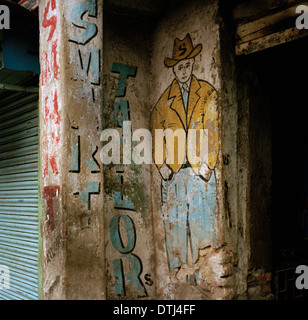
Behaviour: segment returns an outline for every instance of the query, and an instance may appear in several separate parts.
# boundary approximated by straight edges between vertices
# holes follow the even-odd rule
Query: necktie
[[[183,99],[186,112],[187,111],[188,99],[188,87],[186,83],[184,83],[183,86]]]

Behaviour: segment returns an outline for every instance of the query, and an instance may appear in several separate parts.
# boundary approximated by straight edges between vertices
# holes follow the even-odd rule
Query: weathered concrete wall
[[[234,263],[235,271],[229,297],[245,299],[247,296],[247,281],[250,250],[249,207],[249,181],[248,177],[249,151],[248,137],[249,127],[249,119],[247,114],[247,110],[241,108],[238,104],[238,94],[237,75],[234,61],[235,57],[234,46],[234,25],[230,14],[231,10],[226,3],[221,2],[220,8],[222,17],[220,30],[221,42],[221,46],[220,57],[218,65],[220,72],[220,78],[222,82],[221,98],[222,112],[222,146],[223,168],[223,194],[222,199],[223,203],[222,224],[224,238],[224,242],[228,245],[235,256]]]
[[[265,270],[250,270],[251,238],[249,225],[251,221],[251,196],[257,189],[250,186],[253,173],[259,168],[250,161],[258,160],[258,154],[251,158],[250,147],[259,147],[248,133],[257,123],[250,124],[250,112],[245,89],[238,92],[235,68],[231,11],[217,0],[203,1],[190,1],[189,5],[179,3],[157,15],[155,23],[129,15],[125,17],[107,12],[103,15],[102,0],[70,1],[44,0],[40,6],[41,30],[41,60],[42,66],[40,103],[42,178],[43,292],[44,299],[226,299],[247,298],[268,292],[270,277]],[[121,164],[103,164],[101,155],[111,139],[101,142],[101,131],[107,129],[117,129],[120,138],[127,131],[128,137],[121,140],[121,148],[132,140],[131,136],[137,129],[178,128],[181,122],[185,129],[192,128],[208,129],[210,155],[205,162],[206,170],[201,173],[192,165],[195,175],[186,166],[171,170],[170,179],[163,180],[157,165],[133,165],[123,162],[123,149],[120,154]],[[187,59],[194,58],[189,97],[186,104],[176,80],[178,76],[172,66],[172,60],[182,55]],[[129,149],[133,149],[140,141],[135,141]]]
[[[168,262],[166,236],[162,205],[161,178],[157,169],[153,166],[152,175],[153,197],[153,217],[156,259],[156,277],[158,295],[163,298],[170,299],[184,299],[188,297],[192,299],[230,299],[237,295],[235,275],[236,271],[234,267],[237,263],[238,238],[237,219],[237,158],[237,116],[236,89],[232,75],[225,72],[226,79],[221,69],[232,69],[232,60],[221,52],[221,32],[224,32],[220,16],[219,5],[217,1],[191,1],[188,5],[180,5],[166,13],[158,24],[154,33],[152,62],[151,104],[153,108],[162,94],[170,84],[174,78],[172,70],[165,67],[163,63],[166,57],[171,57],[175,38],[182,40],[189,33],[195,45],[202,44],[203,48],[200,54],[195,57],[194,74],[197,79],[204,80],[216,89],[218,97],[218,106],[219,118],[218,122],[219,134],[219,150],[218,159],[212,174],[216,179],[216,186],[217,190],[214,196],[216,201],[215,209],[206,213],[208,203],[200,206],[199,218],[208,214],[214,223],[214,236],[206,245],[199,247],[198,259],[194,262],[187,262],[172,270],[168,266]],[[193,191],[189,194],[194,200],[200,197],[197,190]],[[223,154],[229,170],[223,172]],[[208,190],[209,184],[205,183],[199,187]],[[228,237],[228,232],[234,234]],[[211,111],[205,109],[205,113]],[[186,254],[190,250],[188,246]],[[230,38],[226,42],[230,43]]]
[[[40,8],[40,53],[41,67],[40,90],[40,143],[41,157],[41,183],[40,187],[41,191],[42,207],[41,230],[43,241],[43,250],[41,259],[43,274],[43,293],[42,295],[44,299],[60,299],[64,296],[65,268],[64,232],[62,187],[61,168],[63,156],[63,119],[62,115],[63,105],[63,101],[61,98],[64,92],[60,80],[60,64],[62,63],[60,55],[60,49],[63,44],[63,36],[61,30],[62,19],[61,8],[58,1],[42,1]]]
[[[103,0],[84,1],[66,1],[63,7],[64,17],[63,32],[66,36],[66,44],[63,48],[65,57],[64,66],[65,70],[64,79],[64,84],[66,88],[64,113],[66,138],[65,152],[67,156],[63,168],[65,201],[66,255],[66,293],[68,299],[105,299],[104,262],[104,245],[102,239],[104,233],[103,222],[103,182],[102,167],[99,163],[98,151],[100,146],[100,137],[102,126],[101,102],[102,98],[102,66],[103,58],[102,54],[103,22]]]
[[[270,102],[268,98],[268,88],[264,87],[258,73],[262,68],[257,59],[246,57],[240,57],[237,60],[239,91],[238,95],[240,126],[245,133],[245,146],[241,147],[243,151],[246,174],[246,184],[244,188],[247,190],[247,216],[249,236],[246,251],[243,252],[248,254],[247,267],[249,271],[247,281],[249,299],[258,299],[267,297],[270,294],[271,276],[270,272],[272,267],[271,246],[271,181],[272,177],[271,142],[271,109]]]
[[[154,249],[153,248],[151,205],[151,180],[150,165],[124,164],[128,157],[121,158],[121,165],[104,165],[104,190],[106,198],[104,204],[106,256],[107,299],[122,299],[155,298]],[[104,91],[103,111],[104,117],[104,129],[117,129],[121,137],[125,132],[124,121],[130,120],[132,126],[128,131],[131,135],[139,129],[150,129],[149,115],[150,111],[149,97],[150,89],[150,51],[151,45],[150,38],[145,31],[147,25],[135,19],[106,13],[104,20],[104,63],[103,67]]]
[[[40,104],[42,165],[42,204],[43,208],[42,227],[44,253],[43,262],[44,269],[43,278],[43,298],[48,299],[104,299],[104,260],[103,241],[99,241],[103,232],[103,196],[102,192],[103,182],[101,168],[96,157],[100,143],[101,121],[101,97],[102,35],[102,1],[87,1],[89,2],[48,0],[40,2],[41,40],[41,63],[42,67]]]

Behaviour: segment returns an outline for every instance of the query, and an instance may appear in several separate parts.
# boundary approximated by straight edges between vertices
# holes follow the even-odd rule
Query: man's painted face
[[[191,77],[193,69],[194,63],[194,58],[190,59],[187,59],[183,60],[178,63],[173,67],[173,71],[176,77],[180,83],[184,83],[188,81]]]

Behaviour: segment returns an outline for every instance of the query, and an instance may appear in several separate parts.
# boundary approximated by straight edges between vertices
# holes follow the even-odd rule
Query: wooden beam
[[[300,30],[295,27],[296,18],[300,15],[296,13],[297,4],[283,10],[246,23],[239,24],[236,31],[236,54],[239,55],[252,53],[258,51],[291,41],[307,36],[307,30]],[[308,2],[304,4],[308,6]]]
[[[260,51],[268,48],[292,41],[308,36],[308,30],[300,30],[295,27],[285,30],[281,31],[259,38],[243,43],[236,45],[236,55],[245,55]]]

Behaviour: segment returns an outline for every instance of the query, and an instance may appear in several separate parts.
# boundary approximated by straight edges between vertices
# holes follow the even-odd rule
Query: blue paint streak
[[[139,297],[147,297],[147,293],[140,279],[140,276],[142,272],[142,265],[140,259],[136,256],[132,254],[127,254],[129,255],[122,256],[121,259],[117,259],[113,260],[113,265],[115,285],[115,292],[117,296],[125,296],[125,279],[127,284],[135,293],[136,291]],[[128,258],[130,265],[130,271],[124,275],[123,268],[123,260]]]
[[[136,77],[137,69],[137,67],[119,63],[115,62],[114,62],[112,66],[112,72],[114,73],[118,73],[121,75],[120,76],[116,93],[116,97],[124,97],[126,93],[126,79],[129,77]]]
[[[123,264],[122,259],[115,259],[117,260],[113,260],[113,269],[115,288],[115,292],[116,296],[125,296],[125,286],[123,270]]]
[[[127,100],[119,100],[121,101],[116,101],[114,104],[114,115],[111,115],[111,120],[117,122],[118,127],[123,127],[123,121],[129,121],[130,118],[129,113],[129,105]],[[119,117],[119,110],[121,115]]]
[[[100,49],[91,47],[86,47],[85,49],[86,51],[83,57],[81,50],[75,47],[70,49],[70,58],[72,61],[76,59],[79,61],[78,66],[78,73],[79,77],[81,80],[85,80],[89,77],[91,84],[98,85],[100,84]]]
[[[73,146],[71,150],[70,163],[70,172],[78,172],[80,171],[79,158],[79,147],[75,147]]]
[[[100,182],[94,181],[90,181],[92,182],[82,182],[83,184],[81,188],[82,189],[77,191],[81,191],[80,194],[80,200],[84,202],[89,211],[91,207],[91,194],[99,194],[100,192]],[[72,182],[76,189],[78,185],[78,182]]]
[[[101,171],[99,166],[94,157],[97,152],[98,149],[96,145],[92,146],[92,157],[90,159],[86,159],[86,163],[88,167],[92,174],[93,173],[97,173]]]
[[[136,236],[134,223],[130,217],[126,215],[116,215],[111,219],[110,224],[110,237],[114,248],[121,253],[126,254],[127,254],[133,251],[135,247],[136,241]],[[124,246],[121,238],[119,226],[120,220],[121,218],[124,223],[124,225],[126,233],[127,239],[127,243],[125,247]]]
[[[91,48],[91,61],[90,75],[91,83],[95,85],[99,85],[100,83],[100,50],[96,48]]]
[[[134,205],[131,200],[125,199],[121,193],[122,192],[114,191],[113,192],[114,208],[118,209],[129,210],[134,210]],[[122,183],[121,176],[121,175],[116,174],[115,177],[116,180],[120,183]]]
[[[162,197],[168,209],[165,213],[164,223],[166,234],[166,241],[170,270],[181,266],[182,263],[187,263],[188,236],[190,235],[192,256],[193,264],[198,260],[198,250],[214,243],[216,239],[215,227],[216,215],[216,181],[214,171],[208,184],[196,175],[190,175],[191,168],[181,169],[170,181],[162,181]]]
[[[83,45],[87,43],[96,36],[97,32],[97,26],[93,23],[83,20],[83,17],[88,10],[88,15],[91,17],[97,17],[97,4],[96,0],[88,0],[88,2],[80,2],[76,3],[71,12],[71,20],[74,26],[85,30],[80,34],[76,36],[72,36],[69,40]]]

